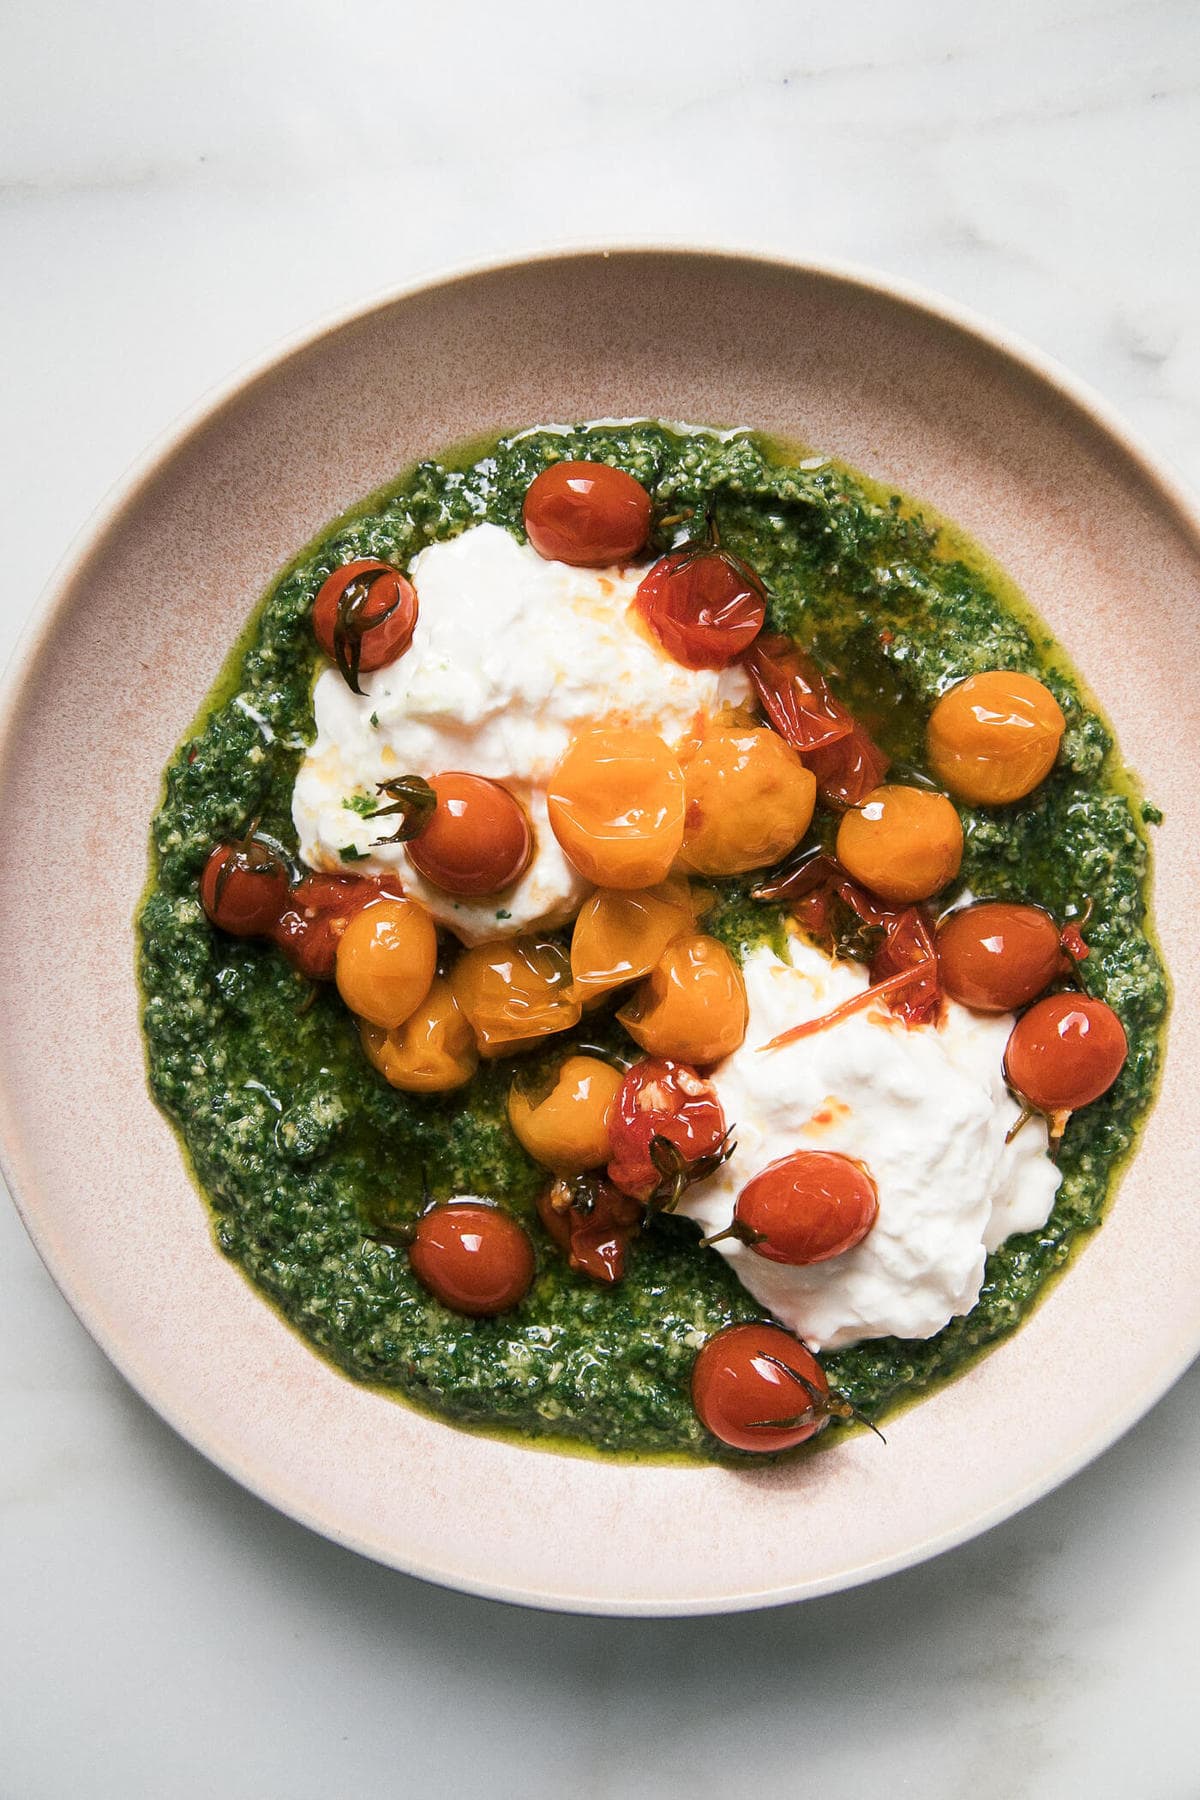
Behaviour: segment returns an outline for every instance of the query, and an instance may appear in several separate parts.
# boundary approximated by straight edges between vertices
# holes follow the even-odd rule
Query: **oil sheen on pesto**
[[[689,1404],[689,1374],[698,1345],[727,1323],[763,1316],[721,1258],[700,1248],[688,1221],[658,1221],[634,1244],[628,1278],[613,1290],[571,1273],[538,1226],[532,1204],[543,1177],[515,1142],[504,1116],[512,1063],[485,1064],[467,1089],[441,1099],[394,1092],[364,1061],[352,1020],[331,988],[306,1009],[307,987],[271,947],[229,939],[210,928],[197,900],[197,877],[213,841],[241,832],[252,818],[294,847],[289,801],[299,760],[313,732],[311,602],[326,573],[351,558],[376,557],[404,566],[423,547],[488,519],[521,535],[522,495],[544,465],[563,456],[613,461],[642,480],[663,516],[714,510],[724,542],[761,572],[771,595],[769,626],[796,634],[902,767],[920,768],[925,721],[936,696],[953,680],[986,668],[1022,669],[1044,678],[1063,707],[1068,726],[1058,769],[1028,801],[997,810],[962,809],[967,844],[960,880],[979,896],[1034,901],[1056,914],[1092,899],[1086,986],[1115,1007],[1129,1035],[1130,1059],[1113,1091],[1070,1122],[1061,1156],[1062,1186],[1049,1224],[993,1253],[978,1306],[929,1341],[878,1340],[827,1358],[829,1378],[872,1417],[939,1380],[1017,1323],[1080,1236],[1095,1226],[1154,1090],[1168,988],[1146,925],[1147,854],[1142,809],[1060,652],[989,568],[900,500],[833,463],[797,462],[766,440],[637,424],[522,433],[447,465],[425,463],[329,529],[272,587],[200,721],[171,760],[153,830],[152,877],[139,922],[146,1030],[152,1091],[183,1137],[222,1247],[305,1338],[352,1377],[388,1388],[452,1420],[608,1450],[738,1460],[705,1435]],[[371,1232],[415,1215],[424,1199],[466,1192],[495,1196],[529,1224],[540,1264],[535,1286],[517,1311],[493,1320],[463,1322],[440,1307],[411,1276],[405,1254]],[[712,928],[737,950],[779,931],[779,917],[725,882]]]

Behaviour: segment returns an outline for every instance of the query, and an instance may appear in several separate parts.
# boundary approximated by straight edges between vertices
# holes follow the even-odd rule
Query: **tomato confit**
[[[781,1453],[916,1396],[1016,1326],[1102,1212],[1154,1094],[1168,990],[1147,919],[1147,824],[1154,822],[1063,654],[998,572],[952,528],[841,466],[758,437],[637,423],[528,431],[414,470],[330,527],[272,586],[166,775],[139,932],[151,1088],[180,1133],[223,1250],[304,1337],[343,1371],[458,1423],[606,1452],[735,1461]],[[725,1101],[727,1059],[784,1056],[869,1016],[894,1045],[937,1031],[948,1007],[999,1031],[994,1086],[1013,1118],[996,1143],[1036,1142],[1057,1160],[1045,1224],[989,1238],[971,1303],[922,1336],[792,1330],[755,1282],[802,1270],[815,1281],[869,1247],[890,1206],[869,1149],[835,1137],[848,1108],[832,1091],[781,1154]],[[436,641],[438,588],[413,563],[484,527],[554,570],[581,614],[619,605],[640,658],[658,659],[678,730],[637,714],[634,682],[568,733],[533,786],[417,753],[428,739],[398,735],[395,691],[376,679]],[[564,623],[560,664],[504,714],[463,681],[428,716],[502,739],[574,693],[571,632]],[[818,948],[832,970],[827,1003],[754,1038],[754,993],[796,942]],[[521,671],[511,623],[479,606],[475,635]],[[318,834],[296,782],[342,770]],[[733,1182],[718,1230],[690,1198]],[[335,744],[313,692],[331,678]],[[353,779],[345,744],[366,744]]]

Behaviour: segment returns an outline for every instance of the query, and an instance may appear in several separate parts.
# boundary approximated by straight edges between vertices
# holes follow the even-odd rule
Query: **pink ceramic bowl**
[[[1009,1515],[1093,1458],[1152,1404],[1200,1348],[1200,1213],[1192,1204],[1200,1004],[1193,939],[1200,836],[1200,531],[1195,507],[1097,400],[1041,359],[946,305],[869,274],[704,251],[568,254],[476,271],[387,297],[297,343],[238,381],[149,456],[77,548],[45,599],[8,678],[0,737],[0,837],[7,871],[0,897],[0,1120],[4,1169],[34,1240],[71,1305],[127,1378],[193,1444],[262,1497],[330,1537],[397,1567],[463,1589],[554,1608],[652,1615],[741,1609],[830,1591],[918,1561]],[[217,1251],[175,1140],[146,1093],[131,932],[162,769],[268,579],[326,520],[413,461],[457,440],[539,421],[641,416],[757,427],[817,446],[932,504],[977,536],[1015,578],[1071,652],[1116,724],[1124,754],[1167,816],[1157,838],[1156,917],[1177,988],[1163,1093],[1107,1222],[1022,1330],[959,1379],[890,1423],[887,1448],[865,1436],[796,1465],[743,1473],[689,1466],[636,1466],[549,1454],[459,1432],[341,1378],[291,1333]],[[54,881],[38,885],[36,930],[24,877],[31,845]]]

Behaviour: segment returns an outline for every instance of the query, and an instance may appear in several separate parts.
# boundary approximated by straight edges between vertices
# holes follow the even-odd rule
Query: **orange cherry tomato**
[[[313,982],[334,979],[338,944],[351,919],[383,891],[378,880],[313,873],[297,883],[270,936],[296,970]]]
[[[517,1079],[510,1090],[507,1113],[515,1136],[532,1158],[557,1175],[574,1176],[608,1161],[609,1123],[623,1081],[620,1071],[597,1057],[578,1055],[565,1058],[548,1089],[533,1094]]]
[[[334,662],[353,691],[360,692],[358,677],[395,661],[410,646],[418,617],[418,598],[411,584],[392,565],[372,559],[358,559],[332,572],[319,589],[313,608],[313,630],[321,649]]]
[[[423,1286],[448,1308],[471,1317],[492,1317],[518,1305],[530,1288],[537,1266],[528,1232],[509,1214],[494,1205],[464,1199],[436,1205],[420,1217],[409,1250],[410,1265]]]
[[[425,998],[399,1027],[389,1031],[364,1019],[359,1020],[360,1038],[369,1061],[393,1087],[406,1092],[431,1093],[451,1091],[470,1081],[479,1061],[473,1032],[457,1006],[448,979],[436,976]]]
[[[403,898],[381,898],[359,911],[346,925],[337,947],[335,978],[343,1001],[355,1015],[389,1031],[403,1024],[427,996],[435,975],[437,955],[436,930],[428,913],[413,901]]]
[[[697,546],[672,552],[655,563],[638,587],[633,606],[673,659],[692,669],[722,669],[745,653],[761,630],[765,618],[766,596],[759,578],[743,562],[718,548]]]
[[[242,937],[270,936],[288,900],[289,886],[288,870],[276,851],[252,836],[242,842],[217,844],[209,855],[201,875],[199,887],[201,903],[211,923],[223,932]]]
[[[863,1165],[840,1153],[800,1150],[774,1162],[747,1183],[738,1196],[731,1231],[763,1258],[792,1266],[808,1266],[839,1256],[863,1241],[873,1227],[878,1213],[878,1199],[874,1181]]]
[[[449,976],[455,999],[473,1029],[481,1056],[488,1058],[518,1053],[539,1043],[547,1035],[573,1028],[581,1016],[581,1004],[573,993],[569,960],[563,946],[552,940],[529,935],[474,946],[463,953]]]
[[[586,901],[577,916],[571,939],[571,965],[576,994],[585,1004],[608,991],[649,974],[673,939],[692,929],[694,917],[686,883],[667,883],[653,889],[638,891],[599,889]]]
[[[1059,927],[1050,915],[1039,907],[1017,903],[979,902],[949,913],[937,926],[935,943],[944,991],[961,1004],[985,1013],[1016,1011],[1037,997],[1067,968],[1069,960],[1062,950]]]
[[[651,972],[616,1016],[632,1038],[649,1055],[699,1065],[713,1064],[736,1049],[744,1039],[749,1014],[743,977],[735,959],[719,941],[703,933],[691,933],[674,940]]]
[[[534,843],[527,815],[514,797],[501,783],[481,776],[459,772],[448,772],[433,776],[430,781],[436,803],[427,823],[406,845],[407,857],[420,874],[442,891],[467,898],[496,894],[516,881],[528,865]]]
[[[647,1202],[671,1185],[672,1178],[655,1160],[651,1150],[656,1139],[664,1140],[678,1155],[674,1160],[681,1174],[701,1170],[708,1161],[720,1155],[728,1136],[724,1113],[713,1084],[679,1063],[649,1057],[633,1065],[624,1078],[610,1118],[608,1176],[615,1186],[639,1202]]]
[[[767,866],[792,850],[805,834],[812,819],[816,796],[816,778],[778,734],[769,729],[729,729],[718,727],[708,731],[695,750],[684,758],[685,819],[681,864],[698,874],[729,875]]]
[[[1004,1074],[1011,1088],[1034,1109],[1055,1117],[1086,1106],[1106,1092],[1114,1084],[1126,1061],[1128,1047],[1125,1031],[1116,1013],[1105,1002],[1082,994],[1063,992],[1047,996],[1031,1007],[1017,1022],[1009,1038],[1004,1057]]]
[[[851,877],[884,899],[900,905],[927,898],[944,888],[958,872],[963,852],[963,831],[956,809],[945,796],[920,788],[888,784],[875,788],[861,805],[846,813],[840,822],[836,843],[838,859]]]
[[[996,805],[1014,802],[1030,794],[1053,768],[1065,729],[1064,715],[1052,693],[1035,678],[1012,671],[990,671],[967,678],[948,690],[936,703],[927,726],[927,747],[932,770],[951,792],[971,804]]]
[[[634,559],[643,548],[650,530],[653,503],[646,489],[625,471],[599,462],[577,461],[553,463],[537,476],[524,497],[524,525],[530,542],[541,557],[583,567],[604,567]]]
[[[728,1327],[709,1339],[698,1354],[693,1368],[691,1388],[694,1409],[704,1427],[721,1442],[741,1450],[769,1453],[794,1447],[819,1433],[837,1407],[821,1365],[805,1346],[778,1326],[748,1322]]]
[[[684,832],[684,782],[678,759],[658,735],[642,730],[612,730],[589,731],[574,740],[549,779],[547,798],[551,826],[566,855],[585,878],[596,885],[628,889],[651,887],[664,880],[679,852]]]
[[[537,1210],[544,1227],[565,1256],[572,1269],[610,1286],[621,1279],[626,1271],[629,1245],[641,1228],[642,1206],[601,1177],[585,1174],[572,1180],[558,1178],[537,1200]]]

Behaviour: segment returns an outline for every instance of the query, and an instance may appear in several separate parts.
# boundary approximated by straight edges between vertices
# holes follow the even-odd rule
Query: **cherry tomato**
[[[537,476],[524,497],[524,524],[530,542],[541,557],[583,567],[605,567],[633,559],[644,547],[651,526],[652,500],[645,488],[625,471],[602,463],[577,461],[553,463]]]
[[[1090,1104],[1113,1086],[1125,1063],[1128,1045],[1125,1032],[1115,1012],[1103,1000],[1064,991],[1039,1000],[1018,1020],[1009,1038],[1004,1057],[1004,1074],[1010,1086],[1032,1107],[1051,1116],[1065,1114]]]
[[[406,845],[407,856],[418,872],[439,889],[458,896],[475,897],[494,894],[514,883],[527,867],[533,848],[532,832],[524,810],[503,784],[481,776],[449,771],[432,777],[429,783],[437,803],[426,825]]]
[[[766,597],[760,581],[746,565],[719,549],[699,547],[670,553],[655,563],[640,584],[632,605],[675,662],[694,669],[722,669],[748,649],[761,630],[765,617]]]
[[[409,1250],[410,1263],[421,1284],[448,1308],[471,1317],[490,1317],[516,1307],[532,1285],[536,1267],[532,1243],[526,1231],[511,1215],[495,1206],[466,1199],[436,1205],[420,1217]]]
[[[745,665],[761,705],[774,729],[802,756],[814,775],[821,800],[837,809],[858,805],[885,778],[890,762],[863,727],[833,693],[813,662],[788,637],[760,637],[746,657]]]
[[[809,1350],[782,1328],[768,1324],[750,1323],[729,1326],[708,1340],[698,1354],[693,1369],[691,1386],[693,1406],[702,1424],[715,1438],[736,1449],[767,1453],[791,1448],[816,1435],[828,1422],[833,1402],[825,1372]]]
[[[360,1038],[369,1061],[393,1087],[406,1092],[429,1093],[452,1091],[468,1082],[478,1067],[478,1055],[473,1032],[455,1002],[450,984],[446,978],[436,976],[426,996],[401,1026],[389,1031],[360,1018]]]
[[[683,763],[685,811],[681,865],[700,874],[727,875],[768,866],[794,848],[808,829],[815,807],[816,779],[779,735],[768,729],[716,729],[710,730]]]
[[[684,825],[684,782],[678,760],[659,736],[645,730],[611,730],[588,732],[575,739],[555,769],[548,784],[547,799],[551,828],[567,856],[584,877],[598,886],[633,889],[655,886],[666,877],[682,845]]]
[[[358,676],[392,663],[410,646],[418,615],[418,596],[411,585],[393,566],[370,558],[352,561],[331,573],[319,589],[313,608],[313,630],[322,651],[333,660],[352,689],[359,693]]]
[[[343,1000],[352,1013],[388,1031],[401,1026],[427,997],[434,977],[437,957],[436,931],[429,914],[415,902],[404,898],[381,898],[359,911],[345,927],[337,947],[335,979]]]
[[[618,1069],[594,1056],[576,1055],[565,1058],[548,1089],[533,1094],[519,1079],[513,1082],[508,1101],[508,1117],[514,1133],[528,1154],[553,1173],[563,1176],[574,1175],[606,1163],[609,1151],[609,1123],[623,1079]]]
[[[288,870],[278,855],[268,846],[251,837],[241,842],[217,844],[209,855],[200,878],[200,899],[206,915],[218,929],[240,937],[268,936],[274,929],[289,896]]]
[[[675,938],[652,971],[617,1014],[617,1018],[637,1044],[650,1055],[701,1065],[714,1063],[734,1051],[744,1039],[748,1018],[748,1006],[742,973],[728,950],[716,939],[700,932]]]
[[[714,1158],[719,1159],[728,1136],[724,1113],[713,1084],[681,1064],[650,1057],[634,1065],[624,1077],[610,1118],[608,1177],[615,1186],[638,1201],[647,1202],[671,1184],[671,1178],[656,1162],[651,1153],[655,1139],[664,1139],[678,1154],[679,1171],[702,1170]]]
[[[828,805],[839,810],[859,805],[884,779],[890,766],[890,760],[859,722],[854,721],[848,734],[836,742],[809,752],[807,762],[816,779],[820,798]]]
[[[839,1256],[861,1242],[873,1227],[879,1210],[875,1183],[863,1165],[840,1153],[800,1150],[769,1165],[741,1189],[735,1208],[733,1231],[759,1256],[791,1266],[807,1266]]]
[[[546,1035],[573,1028],[581,1016],[581,1004],[573,993],[568,955],[557,942],[528,935],[475,946],[465,951],[451,972],[451,983],[457,1003],[472,1027],[481,1055],[489,1058],[522,1051],[538,1044]]]
[[[875,788],[861,805],[844,814],[837,833],[837,856],[848,873],[875,894],[894,903],[905,904],[926,898],[942,890],[958,872],[963,850],[963,831],[955,808],[945,796],[905,785],[885,785]]]
[[[937,926],[936,945],[944,990],[955,1000],[975,1010],[987,1013],[1015,1011],[1036,998],[1069,964],[1061,946],[1059,928],[1050,915],[1039,907],[1015,903],[979,902],[949,913]]]
[[[1030,676],[1010,671],[990,671],[967,678],[948,690],[936,703],[927,726],[929,763],[940,781],[953,793],[970,804],[999,805],[1022,799],[1036,788],[1054,766],[1066,725],[1059,703],[1043,684]]]
[[[314,874],[299,881],[270,935],[297,972],[314,981],[334,979],[338,944],[351,918],[366,905],[381,896],[381,886],[377,881],[361,878]]]
[[[576,918],[571,941],[571,967],[576,994],[584,1003],[649,973],[673,939],[692,929],[694,917],[686,882],[638,891],[599,889],[584,904]]]
[[[585,1175],[572,1180],[558,1179],[537,1199],[540,1220],[573,1269],[607,1285],[619,1281],[625,1273],[630,1242],[639,1233],[642,1217],[642,1205],[599,1176]]]

